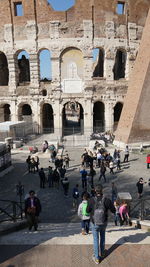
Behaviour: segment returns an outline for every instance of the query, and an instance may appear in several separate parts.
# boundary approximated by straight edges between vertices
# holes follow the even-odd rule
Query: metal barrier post
[[[16,203],[14,202],[12,202],[13,208],[13,220],[15,223],[16,219]]]

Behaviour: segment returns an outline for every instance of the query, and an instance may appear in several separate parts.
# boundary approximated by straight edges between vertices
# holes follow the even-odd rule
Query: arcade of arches
[[[33,125],[36,120],[39,122],[38,133],[49,133],[60,134],[61,128],[62,130],[61,135],[64,136],[76,134],[77,135],[85,135],[94,132],[102,132],[110,130],[115,130],[117,126],[121,113],[123,105],[121,102],[117,102],[115,105],[111,105],[111,110],[107,103],[98,101],[92,104],[90,100],[88,105],[83,102],[82,104],[77,101],[72,100],[61,105],[60,112],[61,113],[57,113],[55,104],[49,103],[44,103],[37,107],[36,112],[32,104],[23,103],[18,106],[18,121],[25,121]],[[0,115],[1,121],[9,121],[11,117],[11,108],[9,104],[5,104],[0,106]],[[40,120],[37,118],[40,117]],[[91,113],[89,112],[91,109]],[[37,115],[40,114],[40,116]]]

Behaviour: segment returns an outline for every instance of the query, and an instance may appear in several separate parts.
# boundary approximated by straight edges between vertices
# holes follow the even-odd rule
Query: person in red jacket
[[[148,153],[146,162],[147,164],[147,170],[149,168],[150,160],[150,153],[149,155]]]

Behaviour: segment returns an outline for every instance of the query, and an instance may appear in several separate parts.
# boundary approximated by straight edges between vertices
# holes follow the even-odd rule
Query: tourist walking
[[[123,163],[128,162],[129,158],[129,149],[128,144],[125,149],[124,156],[124,161],[122,162],[125,162]]]
[[[49,188],[52,187],[53,187],[53,170],[51,166],[49,166],[48,169],[48,182]]]
[[[142,196],[143,191],[143,187],[144,183],[147,183],[145,182],[144,181],[142,177],[141,177],[137,183],[136,185],[138,190],[138,197],[141,198]]]
[[[32,190],[29,191],[29,196],[25,201],[25,212],[28,223],[29,230],[31,230],[33,226],[34,228],[34,230],[37,231],[38,225],[38,217],[41,211],[41,207],[40,200],[35,196],[35,192]]]
[[[88,194],[86,193],[84,193],[82,203],[81,202],[78,208],[78,216],[79,216],[81,220],[82,234],[83,235],[85,235],[89,233],[90,217],[90,213],[89,213],[86,211],[88,203]]]
[[[106,181],[106,175],[105,177],[106,168],[104,162],[102,161],[100,168],[100,171],[99,182],[103,176],[105,183]]]
[[[67,177],[66,177],[62,180],[62,184],[64,191],[64,196],[67,197],[68,197],[69,183],[69,181]]]
[[[31,156],[29,155],[26,160],[27,165],[28,169],[29,174],[31,171]]]
[[[46,179],[45,175],[44,170],[42,167],[39,172],[40,182],[40,188],[45,188],[45,183]]]
[[[82,188],[85,189],[83,188],[87,187],[87,172],[85,168],[83,167],[82,171],[81,169],[80,172],[82,179]]]
[[[118,192],[117,188],[114,182],[112,182],[112,186],[111,190],[112,196],[112,202],[114,203],[115,200],[116,202]]]
[[[73,201],[73,207],[77,210],[78,207],[79,195],[80,197],[79,192],[79,186],[77,183],[76,185],[73,189],[72,193]]]
[[[101,184],[100,184],[95,187],[96,195],[95,197],[90,199],[86,210],[90,214],[92,230],[93,235],[94,247],[94,254],[92,258],[95,263],[99,264],[101,259],[105,256],[105,234],[107,223],[108,217],[108,213],[109,209],[114,215],[116,211],[114,206],[111,200],[103,195],[103,188]]]

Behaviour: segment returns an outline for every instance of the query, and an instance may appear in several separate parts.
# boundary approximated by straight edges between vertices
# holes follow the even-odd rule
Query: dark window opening
[[[103,132],[104,130],[105,125],[104,120],[104,118],[105,108],[103,103],[98,101],[99,102],[95,102],[93,110],[93,131],[94,133],[99,132]]]
[[[22,115],[24,116],[28,116],[32,115],[32,111],[30,105],[26,104],[24,106],[23,104],[22,111]]]
[[[45,90],[42,90],[42,96],[47,96],[47,90],[43,89]]]
[[[9,73],[7,59],[5,55],[5,54],[0,52],[0,86],[7,86],[8,84],[9,77]]]
[[[5,104],[4,107],[4,121],[10,121],[11,119],[10,105],[9,104]]]
[[[17,2],[15,3],[14,4],[14,10],[15,16],[23,16],[23,7],[22,2]]]
[[[54,125],[53,110],[51,105],[49,104],[44,104],[43,106],[42,113],[42,117],[43,133],[47,134],[45,133],[54,133]]]
[[[119,102],[115,105],[114,110],[114,130],[116,130],[117,129],[118,123],[120,119],[121,114],[123,106],[123,104]]]
[[[117,5],[117,14],[119,15],[123,15],[125,12],[125,3],[123,2],[118,2]]]
[[[118,80],[122,78],[125,78],[125,73],[126,57],[126,53],[120,50],[118,50],[116,54],[115,63],[113,70],[114,74],[114,80]]]
[[[104,75],[104,53],[100,48],[98,54],[96,61],[95,65],[96,65],[93,73],[93,77],[103,77]]]

